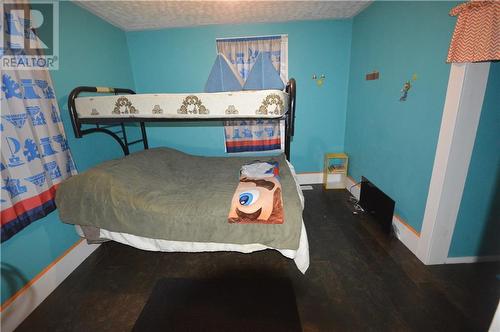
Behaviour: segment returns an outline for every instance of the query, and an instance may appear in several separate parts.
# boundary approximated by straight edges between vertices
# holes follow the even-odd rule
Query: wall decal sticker
[[[415,72],[412,76],[412,78],[404,83],[401,92],[402,94],[399,100],[401,102],[406,101],[406,100],[408,96],[408,91],[411,89],[412,85],[411,81],[416,81],[417,79],[417,75]]]

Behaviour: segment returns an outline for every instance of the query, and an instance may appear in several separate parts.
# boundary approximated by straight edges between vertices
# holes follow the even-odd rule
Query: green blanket
[[[282,224],[230,224],[227,219],[232,197],[239,182],[239,170],[242,165],[259,158],[255,157],[202,157],[190,155],[169,148],[156,148],[135,153],[121,159],[105,162],[79,175],[70,178],[61,184],[57,191],[56,202],[60,217],[65,223],[99,227],[110,231],[126,233],[144,237],[178,241],[247,244],[257,243],[280,249],[298,249],[302,218],[302,208],[294,179],[283,155],[273,157],[280,165],[280,177],[286,221]],[[269,160],[269,156],[260,159]]]

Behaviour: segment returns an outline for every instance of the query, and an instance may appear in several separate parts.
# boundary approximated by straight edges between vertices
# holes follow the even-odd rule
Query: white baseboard
[[[399,218],[398,216],[394,215],[392,221],[392,222],[396,236],[412,253],[416,255],[417,250],[418,246],[419,236],[414,229],[410,227]]]
[[[26,286],[17,293],[15,299],[6,301],[6,304],[2,305],[2,310],[0,314],[1,328],[2,332],[8,332],[12,331],[47,297],[56,289],[61,282],[85,260],[100,245],[89,245],[84,241],[80,241],[43,271],[38,275]]]
[[[395,233],[397,237],[412,253],[416,255],[418,244],[420,238],[419,234],[398,216],[394,215],[392,220]],[[474,263],[500,261],[500,255],[495,255],[493,256],[478,256],[456,257],[448,257],[445,262],[445,264]],[[346,177],[346,187],[357,200],[360,196],[360,186],[353,186],[356,184],[351,177]]]
[[[448,257],[445,262],[445,264],[451,264],[470,263],[491,262],[493,262],[500,261],[500,255],[494,255],[490,256],[476,256],[454,257]]]
[[[416,231],[412,228],[400,218],[394,214],[392,221],[396,237],[415,255],[418,247],[419,236]],[[360,194],[360,186],[355,183],[351,177],[346,177],[346,187],[351,193],[355,198],[359,200]]]
[[[500,331],[500,302],[499,300],[496,311],[493,318],[492,322],[488,331],[491,332]]]
[[[313,173],[298,173],[297,175],[299,182],[300,185],[321,184],[323,184],[323,173],[321,172],[315,172]],[[341,175],[339,174],[330,174],[329,181],[336,182],[341,181]]]
[[[300,185],[318,184],[322,184],[323,182],[323,173],[319,172],[315,173],[298,173],[297,176]]]

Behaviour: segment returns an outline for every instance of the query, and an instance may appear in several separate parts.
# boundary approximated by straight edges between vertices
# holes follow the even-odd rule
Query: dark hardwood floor
[[[168,253],[146,252],[113,242],[104,244],[71,274],[19,327],[18,331],[128,331],[133,327],[157,280],[165,277],[200,278],[235,275],[287,277],[292,281],[303,330],[310,331],[487,331],[500,296],[500,263],[494,263],[424,266],[399,240],[385,236],[368,216],[353,214],[347,191],[324,191],[318,186],[313,190],[304,192],[306,199],[304,218],[309,237],[311,262],[307,275],[300,274],[292,261],[271,250],[250,254],[228,253]]]

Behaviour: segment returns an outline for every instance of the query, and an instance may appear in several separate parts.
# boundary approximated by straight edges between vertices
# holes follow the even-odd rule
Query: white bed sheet
[[[148,238],[124,233],[115,232],[103,229],[100,229],[100,237],[103,239],[108,239],[144,250],[168,252],[202,252],[233,251],[243,253],[251,253],[257,251],[268,249],[278,250],[284,256],[288,258],[293,259],[297,267],[304,275],[310,264],[308,239],[304,222],[302,221],[301,233],[299,242],[299,246],[297,250],[287,249],[279,249],[256,243],[252,244],[235,244],[223,243],[174,241],[159,239]],[[304,197],[302,192],[293,166],[288,162],[291,171],[294,178],[302,205],[304,208]],[[83,233],[78,225],[76,225],[77,233],[83,237]]]

